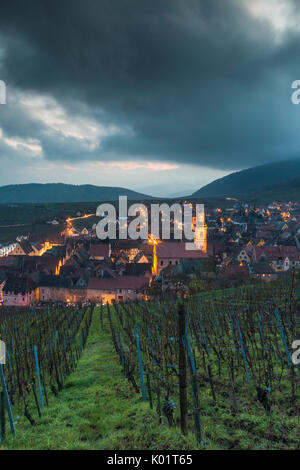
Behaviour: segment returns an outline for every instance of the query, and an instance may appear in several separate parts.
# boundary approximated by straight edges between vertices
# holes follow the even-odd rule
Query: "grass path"
[[[140,394],[137,395],[123,374],[112,344],[107,324],[105,324],[102,332],[99,322],[99,313],[97,308],[94,314],[86,347],[75,372],[67,379],[63,391],[56,397],[49,393],[49,408],[45,408],[42,418],[38,418],[32,407],[32,411],[38,426],[32,427],[23,415],[16,424],[17,436],[13,439],[10,432],[7,426],[7,438],[0,449],[29,449],[44,450],[51,449],[80,450],[105,449],[109,450],[132,449],[186,449],[198,447],[192,435],[184,439],[175,428],[171,429],[164,424],[158,427],[158,419],[155,411],[149,409],[149,403],[143,403]]]

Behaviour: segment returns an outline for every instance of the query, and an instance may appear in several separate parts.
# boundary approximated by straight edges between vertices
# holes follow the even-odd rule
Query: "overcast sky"
[[[16,0],[0,3],[0,78],[7,84],[7,105],[0,105],[0,184],[36,182],[60,182],[127,187],[157,195],[169,195],[198,189],[205,184],[230,172],[263,163],[299,157],[300,129],[300,107],[291,104],[291,83],[300,78],[300,1],[294,0]]]

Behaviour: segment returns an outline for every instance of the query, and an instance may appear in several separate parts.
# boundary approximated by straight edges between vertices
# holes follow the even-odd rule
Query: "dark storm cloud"
[[[290,103],[290,83],[299,77],[298,63],[300,48],[299,34],[293,31],[283,33],[280,41],[276,41],[271,25],[253,18],[238,0],[58,0],[47,1],[35,0],[13,0],[1,6],[0,17],[1,45],[5,53],[0,64],[1,75],[13,89],[51,95],[71,114],[80,114],[80,103],[84,104],[84,115],[97,120],[105,125],[114,125],[126,131],[106,136],[98,147],[83,153],[72,139],[50,139],[45,126],[17,115],[2,123],[2,127],[9,136],[24,136],[32,134],[42,142],[45,158],[70,160],[83,159],[96,159],[100,160],[138,158],[190,163],[225,169],[236,169],[278,159],[298,157],[300,111]]]

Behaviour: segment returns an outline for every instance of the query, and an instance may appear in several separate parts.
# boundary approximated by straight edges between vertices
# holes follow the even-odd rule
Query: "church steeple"
[[[205,253],[207,253],[207,225],[205,222],[205,216],[204,214],[200,216],[200,221],[196,224],[194,242],[196,244],[197,248],[201,250]]]

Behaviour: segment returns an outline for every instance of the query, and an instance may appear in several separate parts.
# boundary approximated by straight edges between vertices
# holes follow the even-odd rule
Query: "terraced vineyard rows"
[[[33,426],[37,416],[41,416],[43,407],[48,404],[48,395],[50,391],[56,395],[62,389],[65,379],[75,368],[85,344],[93,312],[93,307],[83,308],[74,308],[44,309],[17,310],[13,309],[1,309],[0,317],[1,333],[1,339],[5,342],[7,362],[6,366],[1,366],[2,382],[2,387],[5,392],[4,398],[8,409],[11,407],[15,416],[24,413]],[[13,423],[11,423],[13,433]]]
[[[194,431],[200,443],[214,438],[209,424],[210,420],[218,427],[218,421],[224,423],[224,413],[228,422],[228,431],[231,435],[239,426],[239,416],[246,412],[245,433],[249,432],[250,423],[256,415],[268,420],[268,431],[272,437],[272,422],[276,425],[277,415],[286,415],[296,420],[299,410],[300,369],[292,361],[292,344],[299,337],[300,313],[300,298],[299,283],[293,279],[289,282],[278,282],[225,291],[207,293],[181,300],[166,303],[160,302],[138,303],[109,307],[108,312],[113,342],[125,374],[136,390],[141,392],[144,400],[149,400],[151,407],[156,407],[159,421],[166,419],[171,426],[180,424],[183,434]],[[299,428],[295,420],[295,428],[292,432],[290,445],[296,445]]]

